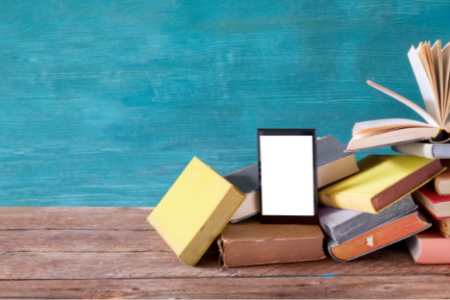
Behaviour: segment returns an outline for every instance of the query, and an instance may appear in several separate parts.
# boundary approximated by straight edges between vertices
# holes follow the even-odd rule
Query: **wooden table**
[[[43,208],[8,207],[0,209],[0,297],[5,298],[245,298],[442,298],[450,296],[450,265],[414,265],[408,253],[400,247],[382,250],[352,262],[338,263],[329,258],[316,262],[235,268],[224,268],[218,264],[219,257],[216,252],[209,251],[195,268],[184,265],[145,220],[152,208]]]

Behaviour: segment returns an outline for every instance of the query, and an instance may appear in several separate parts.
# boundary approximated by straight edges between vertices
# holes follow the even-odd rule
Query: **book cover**
[[[256,164],[237,171],[227,175],[224,178],[248,196],[246,199],[241,205],[232,217],[230,221],[232,223],[238,222],[245,219],[255,215],[259,213],[260,209],[259,188],[259,174],[258,165]]]
[[[355,157],[353,153],[345,153],[346,145],[340,142],[331,135],[326,137],[322,138],[317,141],[317,182],[318,188],[321,188],[358,172],[359,170]]]
[[[210,167],[194,157],[147,219],[147,220],[163,238],[182,261],[190,265],[195,265],[229,221],[232,216],[247,196],[221,176]]]
[[[361,172],[332,185],[324,189],[319,192],[319,201],[321,205],[370,213],[377,213],[381,210],[401,199],[431,180],[437,175],[445,170],[441,165],[439,160],[433,160],[415,156],[395,155],[370,155],[357,162]]]
[[[346,151],[355,151],[393,145],[413,142],[427,140],[431,142],[443,142],[450,139],[450,120],[449,116],[450,110],[450,90],[448,81],[450,68],[450,42],[443,49],[439,40],[431,47],[429,42],[421,43],[416,49],[413,45],[408,52],[408,57],[421,92],[426,107],[426,111],[419,106],[407,99],[381,86],[370,81],[366,81],[369,85],[399,101],[409,107],[423,118],[426,123],[414,120],[402,119],[390,119],[374,120],[356,123],[352,132],[352,138],[349,143]]]
[[[412,257],[417,264],[450,264],[450,239],[443,237],[435,228],[431,228],[419,233],[405,240]]]
[[[328,248],[331,255],[336,261],[349,261],[357,258],[407,238],[430,227],[431,225],[423,214],[417,211],[412,212],[412,213],[404,215],[389,222],[385,223],[341,244],[338,244],[331,239],[329,239]]]
[[[433,184],[429,183],[431,184],[427,184],[416,191],[412,194],[414,199],[417,203],[423,207],[433,215],[439,218],[443,218],[450,217],[450,196],[440,196],[436,191]]]
[[[442,144],[436,144],[424,142],[413,142],[415,143],[410,143],[392,146],[391,149],[394,151],[408,155],[412,155],[419,156],[427,158],[436,159],[445,159],[450,158],[450,144],[446,143]]]
[[[447,170],[437,176],[436,177],[434,181],[434,186],[437,193],[442,196],[449,196],[450,194],[450,159],[441,159],[441,163],[445,168],[446,166]],[[449,146],[449,150],[450,152],[450,148]]]
[[[220,235],[218,242],[221,253],[221,258],[224,266],[233,267],[257,265],[311,261],[320,260],[326,258],[323,249],[323,245],[324,235],[318,225],[289,225],[267,224],[260,224],[259,220],[252,218],[236,224],[231,224],[227,225]]]
[[[371,229],[379,225],[389,221],[399,216],[417,209],[417,206],[410,195],[408,195],[382,211],[378,214],[371,214],[358,211],[328,207],[319,207],[319,218],[321,227],[327,235],[331,238],[338,244],[342,243]]]

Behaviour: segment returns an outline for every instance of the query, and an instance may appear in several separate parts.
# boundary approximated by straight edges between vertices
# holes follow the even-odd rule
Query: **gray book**
[[[350,261],[360,257],[408,238],[432,226],[427,218],[419,211],[416,209],[411,212],[399,216],[375,227],[362,234],[344,242],[345,243],[338,244],[331,238],[328,239],[328,250],[333,259],[341,262]],[[400,227],[401,225],[401,230],[395,230]]]
[[[392,150],[401,153],[409,155],[413,155],[433,159],[450,159],[450,144],[448,143],[439,144],[435,144],[424,142],[416,142],[414,143],[410,143],[392,146]]]
[[[347,146],[341,143],[331,135],[317,140],[317,171],[318,189],[358,172],[359,170],[353,153],[343,153]],[[247,195],[247,198],[233,216],[230,222],[234,223],[255,215],[259,213],[260,208],[259,203],[259,173],[258,164],[253,165],[225,176],[226,179]]]
[[[342,243],[369,230],[398,217],[399,216],[417,209],[417,207],[410,194],[390,206],[384,209],[377,214],[373,214],[350,210],[328,207],[319,207],[319,219],[321,227],[328,236],[338,244]]]

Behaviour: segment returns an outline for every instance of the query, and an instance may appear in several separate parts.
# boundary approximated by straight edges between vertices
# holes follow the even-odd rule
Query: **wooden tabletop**
[[[0,298],[229,298],[443,298],[449,296],[450,265],[415,265],[407,252],[401,247],[394,247],[371,254],[352,262],[340,263],[331,259],[315,262],[234,268],[226,268],[219,265],[219,254],[211,249],[194,268],[179,261],[172,251],[145,220],[152,208],[48,208],[6,207],[0,209]]]

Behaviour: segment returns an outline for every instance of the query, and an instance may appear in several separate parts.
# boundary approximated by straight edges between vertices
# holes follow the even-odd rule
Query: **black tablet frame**
[[[257,129],[258,160],[259,180],[259,185],[260,191],[259,195],[260,207],[260,222],[264,224],[306,224],[315,225],[319,224],[318,219],[318,207],[317,184],[317,166],[316,133],[316,129]],[[260,137],[269,135],[270,136],[311,136],[313,140],[313,177],[314,212],[314,216],[288,215],[277,216],[271,215],[263,215],[263,196],[261,182],[261,160]]]

